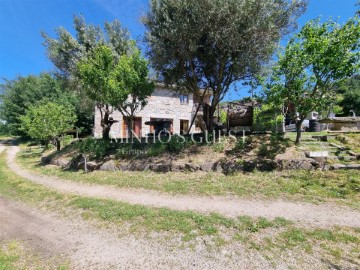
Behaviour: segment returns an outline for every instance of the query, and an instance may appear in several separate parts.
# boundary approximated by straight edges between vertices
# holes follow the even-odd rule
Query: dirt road
[[[165,240],[160,238],[147,238],[132,236],[118,237],[113,231],[97,228],[77,218],[65,219],[60,216],[39,211],[18,203],[15,203],[0,197],[0,241],[13,240],[19,241],[32,249],[34,253],[42,257],[60,256],[64,260],[70,260],[70,269],[181,269],[239,269],[239,265],[246,265],[253,269],[272,269],[270,262],[258,255],[252,254],[247,254],[238,246],[225,252],[210,252],[204,247],[199,247],[194,250],[178,247],[182,245],[180,239]],[[230,259],[231,251],[234,256]]]
[[[7,164],[15,173],[35,183],[43,185],[64,193],[68,193],[99,198],[109,199],[136,204],[154,207],[164,207],[176,210],[191,210],[203,213],[215,212],[228,217],[233,217],[243,215],[248,215],[254,217],[260,216],[269,218],[282,217],[291,220],[320,227],[326,227],[336,225],[343,226],[360,227],[360,212],[352,209],[331,204],[326,204],[316,205],[308,203],[301,203],[282,201],[247,200],[234,197],[206,197],[184,196],[170,195],[148,190],[138,190],[120,189],[110,186],[92,185],[64,180],[54,177],[41,176],[33,172],[30,172],[20,167],[16,162],[15,158],[20,149],[16,146],[8,147]]]

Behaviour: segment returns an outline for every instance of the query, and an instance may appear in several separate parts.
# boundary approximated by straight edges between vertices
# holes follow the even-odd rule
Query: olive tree
[[[308,1],[294,0],[261,0],[151,0],[149,12],[144,16],[143,21],[147,29],[145,40],[148,46],[148,55],[151,65],[158,73],[159,79],[170,85],[176,85],[182,91],[187,91],[199,97],[204,110],[204,119],[207,129],[211,131],[213,127],[213,116],[219,103],[230,90],[232,85],[237,81],[250,79],[258,74],[264,64],[271,58],[281,37],[289,32],[296,26],[295,21],[297,17],[303,13]],[[212,91],[212,99],[210,104],[206,104],[204,97],[207,91]],[[204,89],[204,96],[199,95],[200,89]]]
[[[112,22],[105,22],[103,30],[101,27],[90,24],[86,24],[85,19],[81,16],[74,16],[73,21],[75,33],[75,37],[63,27],[58,27],[56,30],[57,37],[55,38],[50,37],[47,33],[43,32],[41,34],[44,39],[43,45],[46,47],[46,52],[48,57],[57,68],[59,73],[67,78],[76,80],[77,76],[77,66],[80,60],[84,58],[93,51],[92,50],[102,44],[104,44],[111,48],[114,54],[118,57],[128,52],[131,45],[130,35],[127,29],[122,27],[119,21],[115,20]]]
[[[336,95],[333,84],[345,78],[351,76],[359,69],[359,63],[360,29],[359,18],[355,16],[351,19],[341,26],[334,22],[328,21],[321,23],[317,20],[310,21],[292,38],[287,45],[283,54],[279,56],[278,64],[274,68],[273,74],[268,83],[266,90],[268,98],[277,103],[287,105],[291,104],[294,107],[293,116],[296,122],[297,133],[296,142],[298,145],[301,140],[301,125],[309,113],[316,110],[320,111],[330,104]]]

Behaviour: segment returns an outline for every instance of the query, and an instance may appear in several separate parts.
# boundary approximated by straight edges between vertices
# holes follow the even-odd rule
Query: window
[[[189,100],[188,99],[188,95],[180,95],[180,104],[184,105],[188,104]]]

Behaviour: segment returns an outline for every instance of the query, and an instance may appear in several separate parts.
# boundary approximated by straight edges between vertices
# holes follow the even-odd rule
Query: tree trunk
[[[129,116],[127,119],[128,132],[128,136],[131,140],[132,142],[133,135],[132,130],[133,132],[133,116]]]
[[[57,151],[60,151],[61,149],[61,142],[59,138],[57,138],[55,139]]]
[[[108,140],[110,138],[110,134],[111,124],[112,124],[109,120],[109,113],[107,112],[105,112],[104,117],[104,119],[102,119],[102,127],[103,129],[102,134],[103,139]]]
[[[296,133],[297,131],[296,138],[296,145],[300,145],[301,141],[301,127],[304,119],[300,119],[302,120],[298,120],[296,123]]]
[[[204,104],[203,107],[203,117],[206,127],[207,130],[209,134],[212,133],[212,132],[214,128],[214,114],[216,110],[216,106],[213,106],[208,104]]]

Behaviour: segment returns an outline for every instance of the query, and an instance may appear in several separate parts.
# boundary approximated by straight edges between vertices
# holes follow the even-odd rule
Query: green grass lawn
[[[233,195],[250,198],[268,198],[306,201],[315,203],[326,202],[334,202],[351,206],[360,209],[360,175],[358,171],[288,171],[280,172],[276,171],[270,172],[256,172],[247,174],[229,175],[225,175],[217,173],[206,173],[202,172],[190,173],[175,173],[161,174],[148,171],[142,172],[107,172],[97,171],[89,173],[69,171],[63,170],[54,166],[44,166],[39,162],[40,158],[40,150],[32,150],[32,152],[21,152],[18,157],[18,162],[24,167],[30,170],[33,170],[45,175],[54,175],[61,178],[79,182],[100,184],[105,185],[112,185],[122,188],[138,188],[154,190],[175,194],[216,195]]]

